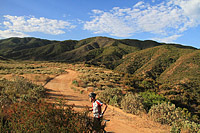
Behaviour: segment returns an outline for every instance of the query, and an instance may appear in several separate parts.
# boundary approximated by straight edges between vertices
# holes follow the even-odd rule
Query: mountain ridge
[[[106,37],[102,37],[93,37],[84,39],[79,41],[75,40],[56,41],[52,41],[44,39],[34,38],[29,37],[27,38],[12,38],[0,40],[0,56],[7,59],[22,60],[55,61],[73,63],[83,62],[92,65],[103,66],[107,68],[116,70],[122,72],[139,75],[148,76],[154,80],[159,79],[160,75],[169,74],[165,71],[172,65],[176,63],[181,57],[185,60],[190,60],[190,56],[186,59],[184,59],[189,53],[196,51],[198,56],[200,50],[193,47],[180,45],[181,44],[169,44],[159,43],[155,41],[149,40],[142,41],[134,39],[115,39]],[[199,62],[198,57],[196,62]]]

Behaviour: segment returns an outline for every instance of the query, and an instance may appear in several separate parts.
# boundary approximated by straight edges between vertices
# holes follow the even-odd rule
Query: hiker
[[[96,99],[96,94],[92,92],[92,93],[89,94],[90,100],[92,103],[92,108],[88,110],[90,111],[93,111],[93,117],[94,115],[93,122],[93,131],[100,131],[101,129],[101,120],[103,116],[103,115],[105,112],[107,108],[107,105]],[[101,108],[103,105],[104,109],[102,112]]]

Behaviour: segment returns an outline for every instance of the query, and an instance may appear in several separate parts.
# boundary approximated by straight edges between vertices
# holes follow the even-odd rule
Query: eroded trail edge
[[[168,126],[153,122],[144,117],[142,118],[138,116],[130,114],[124,112],[120,109],[116,108],[117,107],[108,106],[108,108],[104,116],[105,119],[110,119],[110,121],[107,125],[106,129],[107,131],[111,131],[117,133],[166,133],[170,132],[170,127]],[[82,94],[78,91],[73,91],[75,90],[71,89],[72,81],[77,78],[77,77],[79,73],[75,71],[71,70],[67,70],[66,69],[67,73],[59,75],[45,85],[45,89],[46,87],[48,91],[48,98],[47,100],[52,103],[57,101],[57,98],[62,98],[65,102],[66,104],[70,105],[74,105],[76,111],[77,110],[82,110],[88,106],[91,107],[91,103],[89,101],[88,95],[84,93]]]

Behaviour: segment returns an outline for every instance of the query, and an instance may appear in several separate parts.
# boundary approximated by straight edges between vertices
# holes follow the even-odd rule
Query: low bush
[[[175,105],[169,102],[168,103],[164,102],[166,103],[162,103],[157,105],[153,105],[149,111],[148,115],[149,113],[149,115],[153,120],[162,124],[166,124],[173,125],[171,124],[175,121],[179,121],[177,120],[183,119],[182,116],[181,110],[180,109],[175,107]]]
[[[200,133],[200,124],[193,122],[192,122],[188,120],[184,121],[179,121],[173,122],[172,126],[171,127],[170,132],[175,133],[173,132],[179,133],[183,132],[192,133]]]
[[[143,101],[144,101],[143,97],[137,94],[127,93],[129,94],[126,94],[123,98],[121,102],[121,106],[126,112],[131,113],[136,115],[142,113],[146,113],[145,106],[144,108]]]
[[[196,123],[191,121],[191,115],[188,111],[187,109],[176,108],[175,105],[169,102],[167,103],[165,102],[157,105],[153,105],[149,111],[148,115],[155,121],[160,123],[163,124],[167,124],[172,126],[171,128],[171,132],[178,132],[178,133],[182,131],[183,130],[190,132],[200,132],[200,124]]]
[[[39,99],[45,97],[45,88],[41,86],[37,85],[36,85],[25,79],[21,77],[17,77],[14,81],[10,81],[3,79],[4,80],[0,80],[0,102],[1,100],[0,105],[2,106],[6,106],[11,104],[14,103],[21,101],[37,102]]]
[[[146,110],[148,112],[151,107],[151,106],[156,105],[160,103],[164,103],[163,102],[167,101],[167,100],[164,96],[157,94],[154,92],[146,91],[148,92],[142,92],[138,94],[142,96],[144,100],[143,103]]]
[[[0,117],[1,121],[0,128],[2,133],[11,132],[50,132],[54,133],[61,132],[83,132],[85,129],[86,120],[88,120],[88,116],[87,113],[78,113],[74,111],[72,106],[65,106],[61,103],[57,106],[43,102],[36,103],[24,102],[20,102],[22,103],[17,103],[13,104],[8,108],[2,110],[1,119]]]
[[[79,86],[77,80],[73,80],[72,83],[73,85],[78,86]]]
[[[106,103],[114,106],[119,107],[121,106],[121,100],[123,96],[122,91],[120,89],[116,88],[110,89],[112,88],[107,88],[102,92],[100,93],[98,98],[102,100],[102,101]]]

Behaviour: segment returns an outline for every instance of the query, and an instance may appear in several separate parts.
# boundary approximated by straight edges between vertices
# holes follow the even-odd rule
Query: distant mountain
[[[176,72],[182,73],[194,72],[197,77],[199,77],[199,67],[200,57],[199,59],[200,50],[192,47],[175,44],[166,44],[160,43],[150,40],[143,41],[132,39],[116,39],[104,37],[95,37],[84,39],[79,41],[75,40],[57,41],[53,41],[36,38],[12,38],[0,40],[0,56],[16,60],[30,60],[59,61],[73,63],[79,62],[83,62],[94,65],[102,66],[122,72],[144,76],[150,77],[155,80],[159,80],[161,82],[173,82],[182,80],[182,76],[177,76]],[[193,76],[185,73],[186,77],[190,75],[190,80]],[[183,69],[185,71],[179,71]],[[185,69],[181,67],[186,67]]]
[[[120,64],[121,60],[125,55],[129,56],[133,53],[158,46],[162,46],[167,44],[158,43],[150,40],[143,41],[130,39],[125,39],[121,40],[104,37],[97,37],[89,38],[78,41],[74,40],[58,41],[53,41],[36,38],[27,37],[29,38],[12,38],[0,40],[0,56],[13,59],[20,60],[44,60],[53,61],[76,62],[84,62],[92,64],[100,65],[104,65],[109,68],[113,69]],[[175,44],[173,45],[166,45],[169,46],[179,48],[190,49],[197,50],[194,48]]]
[[[55,42],[57,41],[51,41],[42,39],[27,37],[29,38],[12,38],[1,40],[0,41],[0,54],[8,54],[10,52],[18,51],[20,50],[34,48],[40,47],[51,43]]]
[[[95,63],[102,62],[102,60],[106,66],[108,62],[113,61],[121,59],[123,55],[136,51],[160,45],[159,43],[152,41],[126,40],[118,40],[110,38],[104,37],[92,37],[94,38],[90,38],[78,41],[73,40],[61,41],[54,41],[44,40],[36,38],[11,38],[3,40],[0,40],[0,55],[1,55],[8,58],[24,60],[48,60],[61,61],[70,62],[85,61]]]

